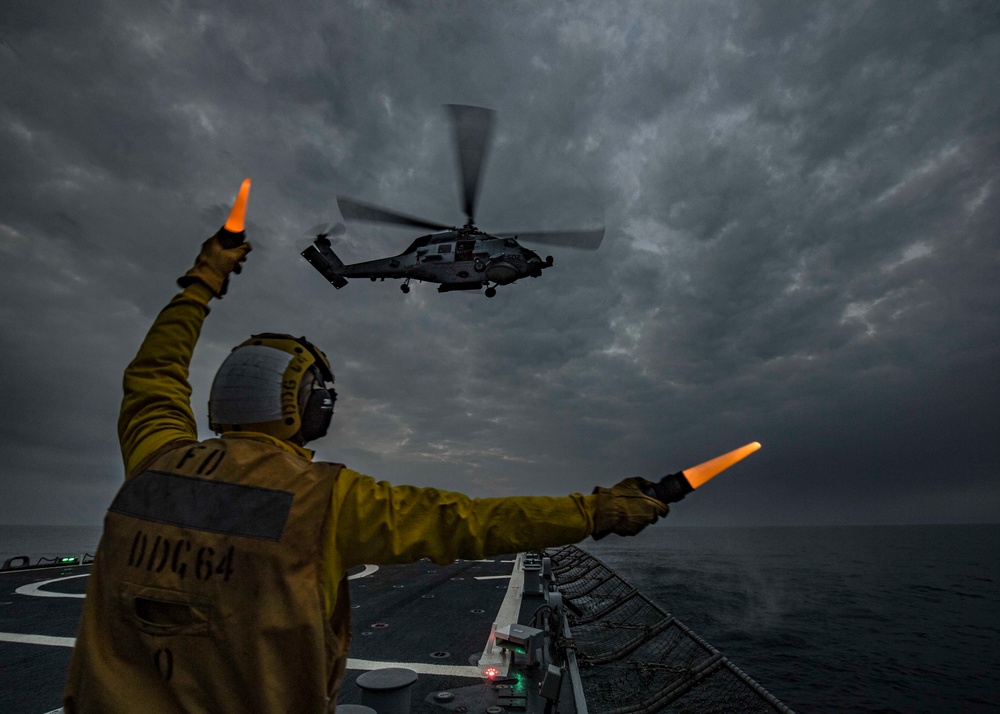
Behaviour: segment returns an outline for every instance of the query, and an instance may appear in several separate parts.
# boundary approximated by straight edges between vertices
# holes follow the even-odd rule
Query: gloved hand
[[[179,286],[183,288],[195,282],[204,283],[219,299],[227,293],[230,272],[239,274],[248,254],[252,249],[248,242],[237,243],[237,241],[246,238],[244,233],[233,233],[222,228],[204,243],[193,267],[183,276],[177,280]]]
[[[642,489],[648,489],[656,484],[645,479],[635,477],[624,480],[610,489],[599,487],[594,489],[593,493],[598,495],[597,508],[593,536],[596,541],[611,533],[624,536],[635,535],[648,525],[652,524],[669,513],[668,505],[644,493]]]

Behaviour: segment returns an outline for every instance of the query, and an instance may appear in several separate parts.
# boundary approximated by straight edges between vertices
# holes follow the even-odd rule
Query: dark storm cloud
[[[674,509],[675,523],[822,523],[992,521],[1000,517],[997,487],[997,249],[1000,21],[989,5],[860,3],[392,3],[360,1],[309,5],[162,3],[154,6],[6,4],[0,14],[0,293],[5,412],[0,422],[5,500],[0,522],[95,522],[121,478],[115,431],[122,370],[204,239],[222,222],[242,177],[253,177],[248,229],[255,251],[225,300],[215,302],[192,366],[193,405],[204,435],[208,387],[219,361],[252,331],[305,333],[332,355],[340,396],[332,438],[318,444],[318,455],[392,481],[442,486],[482,496],[584,490],[634,474],[656,477],[757,438],[766,446],[729,476]],[[344,194],[442,222],[463,221],[445,102],[495,107],[496,132],[476,211],[477,224],[491,231],[608,227],[597,254],[551,248],[556,267],[542,278],[502,289],[497,297],[437,293],[426,284],[404,297],[394,283],[355,282],[337,292],[299,258],[310,225],[340,219],[334,196]],[[345,261],[358,261],[401,251],[415,233],[356,224],[334,247]]]

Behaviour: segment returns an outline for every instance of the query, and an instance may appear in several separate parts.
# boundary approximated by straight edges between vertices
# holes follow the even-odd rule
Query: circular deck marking
[[[377,565],[373,565],[365,564],[363,570],[359,573],[352,575],[348,576],[348,580],[354,580],[370,576],[379,570],[379,568]]]
[[[88,577],[88,573],[79,575],[67,576],[43,581],[22,586],[16,589],[14,593],[22,595],[41,597],[55,597],[76,598],[85,599],[86,593],[69,593],[50,591],[39,589],[43,586],[71,579],[77,578]]]

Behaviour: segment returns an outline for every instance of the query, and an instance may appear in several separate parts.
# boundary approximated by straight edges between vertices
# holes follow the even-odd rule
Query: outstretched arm
[[[346,569],[362,563],[384,564],[412,562],[425,556],[442,565],[459,558],[470,559],[576,543],[592,535],[598,496],[524,497],[473,499],[459,493],[407,486],[395,487],[344,468],[338,479],[334,495],[337,547]]]

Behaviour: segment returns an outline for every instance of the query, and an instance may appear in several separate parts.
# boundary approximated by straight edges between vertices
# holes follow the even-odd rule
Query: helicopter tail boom
[[[340,274],[340,269],[344,268],[344,264],[334,252],[330,246],[329,241],[324,238],[319,238],[300,254],[327,279],[335,288],[339,289],[347,285],[348,281]]]

